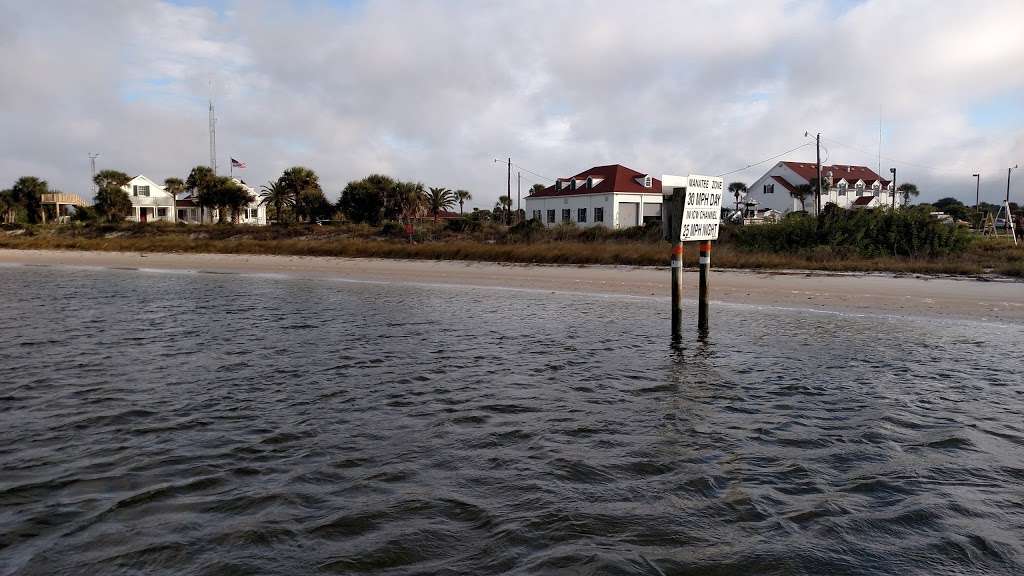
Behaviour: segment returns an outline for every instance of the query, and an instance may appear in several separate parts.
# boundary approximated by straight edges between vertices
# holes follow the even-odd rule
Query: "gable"
[[[149,187],[148,196],[153,197],[170,197],[170,194],[166,192],[164,186],[160,185],[143,175],[138,175],[130,180],[128,183],[123,189],[132,197],[135,187]]]

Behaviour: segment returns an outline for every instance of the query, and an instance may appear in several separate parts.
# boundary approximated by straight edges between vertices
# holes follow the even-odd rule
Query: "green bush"
[[[399,238],[405,238],[407,235],[402,224],[394,221],[387,221],[382,227],[380,231],[380,236]]]
[[[732,232],[737,246],[744,250],[757,251],[812,253],[823,248],[836,255],[858,255],[864,257],[892,256],[930,257],[962,252],[970,243],[969,233],[957,227],[939,222],[922,209],[893,210],[846,210],[833,206],[826,208],[818,218],[807,216],[791,216],[776,224],[743,227]]]
[[[456,233],[473,233],[482,231],[483,226],[480,220],[467,216],[461,218],[448,220],[445,225],[446,230]]]

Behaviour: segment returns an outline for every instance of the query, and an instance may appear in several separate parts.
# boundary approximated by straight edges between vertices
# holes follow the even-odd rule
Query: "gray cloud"
[[[884,121],[883,170],[893,165],[925,191],[924,199],[948,195],[973,198],[972,171],[992,176],[984,185],[997,198],[1007,163],[1024,162],[1024,105],[1011,99],[1024,85],[1024,39],[1015,28],[1024,18],[1021,2],[864,2],[859,4],[785,1],[696,3],[622,2],[374,2],[346,4],[243,2],[218,9],[158,2],[36,3],[0,0],[0,133],[0,184],[32,173],[67,191],[86,192],[88,184],[87,152],[101,152],[100,165],[162,179],[207,161],[206,100],[212,78],[217,102],[219,163],[225,168],[229,154],[250,163],[243,176],[254,184],[273,178],[289,165],[304,164],[317,170],[332,197],[349,181],[373,171],[474,192],[478,205],[489,206],[505,188],[504,169],[492,160],[510,155],[515,162],[547,176],[566,175],[595,164],[619,162],[656,174],[694,171],[715,174],[741,167],[801,144],[804,130],[824,132],[830,162],[876,165],[879,113]],[[988,106],[992,122],[978,124],[971,114]],[[751,181],[764,169],[760,166],[729,177]],[[789,157],[812,160],[813,148],[803,148]],[[539,179],[524,173],[524,189]]]

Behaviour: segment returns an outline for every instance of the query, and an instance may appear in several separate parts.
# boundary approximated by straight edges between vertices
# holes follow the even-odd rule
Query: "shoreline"
[[[118,252],[0,249],[0,263],[17,265],[74,266],[112,269],[167,270],[230,274],[258,274],[311,279],[330,278],[400,284],[428,284],[640,297],[669,297],[668,267],[642,267],[603,265],[564,265],[337,257],[186,253]],[[716,268],[711,275],[711,301],[743,304],[871,314],[1024,323],[1024,284],[1011,279],[863,272],[859,273],[798,270],[746,271]],[[695,298],[697,274],[686,270],[684,297]]]

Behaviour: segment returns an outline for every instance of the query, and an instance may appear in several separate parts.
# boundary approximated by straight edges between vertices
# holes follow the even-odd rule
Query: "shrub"
[[[809,252],[819,247],[828,247],[833,254],[854,254],[866,257],[890,256],[932,257],[963,251],[970,242],[969,234],[964,230],[935,221],[925,210],[913,209],[896,211],[888,210],[846,210],[836,207],[827,207],[817,218],[791,215],[778,224],[742,227],[733,232],[737,246],[746,250],[780,252]]]
[[[463,218],[448,220],[445,225],[446,230],[457,233],[471,233],[480,232],[483,228],[483,226],[479,219],[476,219],[465,216]]]
[[[405,231],[404,225],[398,222],[392,221],[386,221],[380,231],[380,236],[402,238],[408,237]]]

